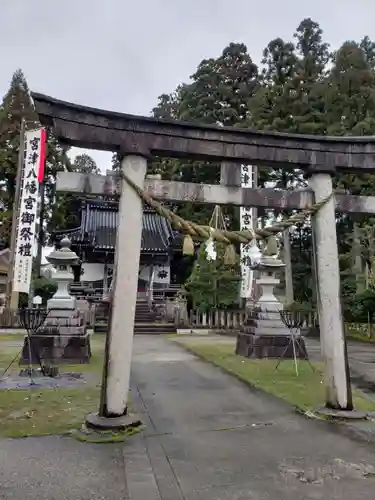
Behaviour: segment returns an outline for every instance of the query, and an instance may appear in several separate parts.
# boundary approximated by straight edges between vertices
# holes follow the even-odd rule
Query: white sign
[[[41,305],[42,303],[42,297],[38,295],[34,297],[33,300],[33,304],[36,305]]]
[[[40,166],[42,161],[44,167],[45,141],[42,139],[46,136],[44,129],[39,129],[25,132],[25,151],[21,191],[19,217],[18,223],[13,285],[13,291],[20,292],[29,293],[30,288],[33,259],[37,243],[36,236],[36,223],[39,185],[38,178]]]
[[[253,272],[250,267],[251,259],[251,254],[250,250],[252,243],[247,244],[241,244],[241,297],[246,299],[251,298],[253,286]],[[240,230],[249,230],[253,229],[254,209],[247,207],[240,207]],[[254,176],[252,166],[242,165],[241,168],[241,187],[246,188],[252,188]]]

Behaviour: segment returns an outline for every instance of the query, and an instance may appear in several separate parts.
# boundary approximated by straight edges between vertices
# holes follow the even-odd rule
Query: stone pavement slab
[[[309,420],[297,414],[286,404],[258,391],[253,390],[213,366],[198,359],[170,340],[160,337],[138,336],[135,340],[132,373],[132,405],[147,425],[145,433],[134,436],[124,444],[98,445],[77,442],[69,438],[50,437],[0,441],[0,499],[21,500],[105,499],[128,500],[337,500],[373,500],[375,488],[375,447],[338,434],[324,422]]]
[[[122,449],[122,445],[99,445],[83,443],[64,437],[48,436],[50,437],[0,440],[0,500],[11,500],[124,500],[128,498],[126,490]]]
[[[143,446],[153,469],[161,498],[194,500],[233,499],[264,499],[292,500],[311,499],[332,500],[373,499],[375,484],[375,449],[337,434],[324,422],[313,421],[296,414],[289,406],[266,395],[252,390],[216,368],[199,360],[175,343],[162,338],[141,337],[135,344],[132,399],[137,410],[142,412],[148,424],[146,433],[138,438],[139,447]]]

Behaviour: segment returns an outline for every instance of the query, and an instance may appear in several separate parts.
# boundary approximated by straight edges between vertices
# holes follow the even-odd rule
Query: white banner
[[[250,243],[246,245],[242,244],[241,247],[241,297],[246,299],[251,298],[253,289],[253,272],[250,268],[249,250],[251,245]],[[240,207],[240,230],[252,229],[253,227],[254,209],[247,207]],[[242,165],[241,168],[241,187],[246,188],[252,188],[254,178],[252,166]]]
[[[31,281],[33,258],[37,246],[36,231],[36,224],[39,186],[38,177],[41,160],[44,161],[45,147],[43,139],[45,133],[43,128],[36,130],[30,130],[25,133],[25,150],[21,191],[19,217],[17,231],[17,237],[13,284],[13,290],[17,292],[29,293]]]

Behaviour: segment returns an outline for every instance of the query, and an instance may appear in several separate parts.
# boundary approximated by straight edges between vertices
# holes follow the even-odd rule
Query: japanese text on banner
[[[29,293],[30,288],[33,258],[37,242],[35,232],[36,226],[39,184],[38,181],[38,174],[40,163],[41,152],[44,147],[42,140],[43,133],[42,129],[27,131],[25,134],[25,151],[23,171],[20,204],[19,219],[18,224],[13,286],[13,291]]]
[[[253,272],[250,267],[249,249],[251,244],[250,243],[245,245],[241,243],[241,298],[250,298],[252,293]],[[245,230],[252,229],[253,225],[253,210],[248,207],[240,207],[240,229]],[[253,166],[243,165],[241,167],[241,187],[245,188],[249,188],[253,187]]]

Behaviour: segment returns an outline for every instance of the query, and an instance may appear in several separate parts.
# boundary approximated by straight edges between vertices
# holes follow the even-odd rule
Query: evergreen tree
[[[318,23],[314,22],[309,18],[303,20],[298,27],[294,36],[296,40],[297,57],[296,74],[294,80],[295,96],[292,113],[294,118],[295,128],[295,132],[306,134],[322,134],[326,133],[324,120],[325,114],[325,103],[324,99],[325,85],[324,85],[327,72],[327,65],[330,61],[332,56],[330,52],[328,43],[323,41],[323,33]]]
[[[71,229],[79,226],[81,218],[81,205],[82,201],[76,194],[64,193],[53,193],[53,197],[50,198],[54,200],[54,206],[51,211],[51,218],[48,226],[50,231],[58,230]],[[96,163],[90,155],[84,153],[76,156],[72,163],[67,156],[66,161],[67,170],[72,172],[96,174],[101,174],[100,170]]]
[[[186,283],[186,287],[192,299],[193,307],[203,312],[207,312],[213,309],[220,309],[234,307],[238,307],[239,299],[239,289],[241,277],[239,263],[233,266],[227,265],[224,262],[225,245],[216,242],[217,259],[214,261],[208,261],[206,257],[206,251],[204,243],[199,249],[197,259],[194,264],[192,273]]]
[[[271,130],[307,134],[330,135],[375,135],[375,43],[366,36],[359,42],[345,42],[336,52],[332,53],[319,24],[309,18],[301,21],[296,30],[293,41],[285,41],[277,37],[269,43],[263,53],[262,69],[260,74],[243,44],[229,44],[218,58],[205,59],[200,64],[188,83],[179,86],[173,94],[160,96],[159,103],[153,111],[155,118],[194,121],[201,123],[236,126],[250,126],[262,130]],[[302,301],[311,300],[311,255],[312,247],[310,226],[304,225],[294,230],[292,236],[293,270],[296,276],[295,295]],[[219,164],[163,159],[152,163],[152,171],[161,173],[164,179],[179,180],[194,182],[219,183]],[[341,259],[344,294],[351,293],[353,288],[349,282],[347,253],[351,251],[351,234],[353,217],[339,216],[337,227]],[[262,168],[260,172],[260,183],[273,182],[276,188],[292,188],[306,184],[302,172],[297,170]],[[355,175],[340,174],[335,177],[335,187],[356,194],[373,194],[375,187],[373,174]],[[192,205],[186,204],[175,208],[182,216],[200,222],[209,221],[211,209],[198,209]],[[373,225],[372,219],[355,220],[361,224]],[[208,273],[207,280],[201,285],[210,287]]]
[[[114,171],[119,171],[120,169],[120,159],[118,153],[114,153],[113,152],[111,162],[113,172]]]
[[[72,166],[72,170],[76,172],[83,173],[100,175],[101,173],[100,169],[95,162],[92,157],[85,153],[75,157]]]
[[[72,171],[71,161],[67,155],[69,148],[63,147],[53,135],[47,130],[47,145],[46,152],[45,175],[44,179],[45,187],[45,206],[44,223],[48,232],[55,229],[55,219],[57,213],[60,219],[64,220],[72,216],[71,210],[64,203],[64,196],[68,196],[56,193],[56,178],[59,171]]]
[[[374,47],[371,41],[366,37],[360,43],[349,41],[344,43],[334,54],[333,64],[328,76],[325,95],[326,107],[327,133],[334,135],[375,135],[375,80],[373,51]],[[374,224],[373,218],[366,216],[352,216],[342,215],[338,220],[337,228],[342,267],[342,290],[343,298],[350,309],[354,299],[354,294],[362,288],[360,275],[355,276],[352,267],[352,260],[353,247],[362,246],[360,240],[354,241],[363,229],[371,229]],[[335,187],[351,194],[373,194],[375,187],[375,174],[348,174],[340,173],[334,179]],[[363,264],[366,259],[365,255],[361,255]],[[356,268],[356,272],[361,274],[361,269]]]
[[[9,89],[3,99],[0,109],[0,182],[2,186],[1,194],[3,206],[6,214],[2,223],[10,229],[14,201],[18,159],[21,124],[23,118],[25,122],[26,129],[31,129],[36,127],[38,122],[37,116],[33,108],[27,83],[25,78],[21,70],[17,70],[13,75],[11,80]],[[10,234],[8,230],[8,239]]]
[[[244,44],[232,43],[224,49],[220,57],[213,59],[203,60],[191,78],[193,82],[188,86],[184,87],[181,96],[179,111],[180,119],[210,124],[216,124],[224,126],[232,126],[242,124],[249,116],[249,102],[258,89],[258,68],[253,62]]]
[[[190,84],[180,85],[173,94],[160,96],[158,105],[153,110],[154,117],[173,119],[225,126],[238,126],[245,125],[249,114],[249,103],[256,93],[259,85],[257,67],[253,62],[244,44],[232,43],[223,50],[219,57],[203,60],[198,66],[197,71],[192,75]],[[178,180],[188,182],[218,184],[220,177],[220,164],[213,162],[205,162],[170,160],[155,161],[151,167],[153,172],[161,173],[164,179]],[[212,212],[212,207],[198,207],[187,203],[175,208],[182,217],[206,224]],[[227,216],[229,220],[235,218],[235,212],[228,207]],[[238,227],[238,220],[232,226]]]
[[[334,55],[333,65],[327,80],[326,91],[326,110],[327,132],[332,135],[373,135],[375,128],[375,75],[368,56],[358,43],[350,41],[344,43]]]
[[[179,85],[174,93],[168,94],[163,94],[159,96],[158,102],[157,106],[153,108],[152,113],[155,118],[159,119],[172,120],[176,120],[181,119],[179,107],[184,93],[187,87],[186,85]]]
[[[291,107],[294,99],[293,88],[293,80],[295,76],[297,59],[294,45],[289,42],[285,42],[280,37],[271,41],[264,50],[262,62],[263,66],[261,77],[261,85],[251,102],[251,112],[249,116],[248,124],[256,127],[261,130],[279,130],[284,131],[293,129],[293,119]]]
[[[0,109],[0,173],[1,199],[4,210],[2,219],[3,225],[7,225],[10,229],[14,202],[17,167],[18,163],[21,122],[25,119],[25,129],[29,130],[40,126],[31,98],[26,78],[21,70],[17,70],[12,77],[8,92],[4,96]],[[60,212],[60,218],[64,219],[68,213],[64,211],[64,205],[59,205],[59,201],[55,195],[56,176],[58,171],[71,168],[67,153],[67,148],[63,148],[47,129],[46,159],[44,184],[45,188],[45,201],[44,224],[51,230],[53,215]],[[6,244],[9,245],[10,231],[8,231]]]
[[[370,68],[373,70],[375,69],[375,43],[367,36],[366,36],[361,40],[360,45],[360,47],[363,51],[365,55],[366,60]]]

